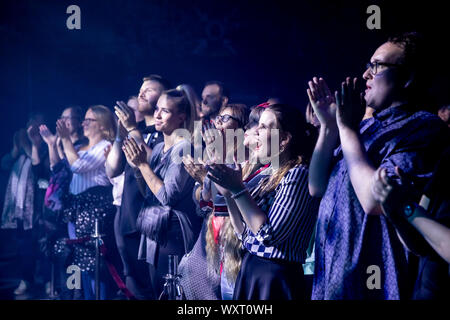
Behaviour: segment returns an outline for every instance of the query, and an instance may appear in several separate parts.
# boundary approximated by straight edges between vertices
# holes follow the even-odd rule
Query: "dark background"
[[[232,101],[252,105],[263,102],[270,96],[277,96],[304,109],[307,102],[306,89],[308,80],[315,75],[324,76],[333,89],[346,75],[361,76],[372,53],[393,32],[417,30],[430,34],[437,49],[430,49],[433,55],[429,63],[437,66],[441,94],[436,96],[444,103],[448,98],[448,54],[445,44],[448,40],[448,25],[445,8],[439,2],[375,1],[238,1],[231,0],[189,1],[170,0],[140,1],[111,0],[105,1],[53,0],[0,0],[0,133],[1,137],[0,156],[11,149],[13,132],[25,124],[27,112],[42,111],[47,114],[52,131],[57,117],[66,105],[75,104],[85,107],[95,104],[103,104],[112,108],[116,101],[137,93],[143,76],[156,73],[168,78],[173,84],[191,83],[200,95],[204,81],[215,79],[224,81],[231,91]],[[381,9],[381,30],[370,30],[366,28],[367,6],[377,4]],[[66,9],[73,3],[81,8],[81,30],[68,30]]]

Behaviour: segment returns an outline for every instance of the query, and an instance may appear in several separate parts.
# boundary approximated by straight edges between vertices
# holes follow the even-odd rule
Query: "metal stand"
[[[53,300],[56,299],[55,288],[55,265],[53,260],[51,263],[51,272],[50,289],[50,293],[49,298]]]
[[[183,296],[183,291],[182,287],[179,282],[181,275],[178,274],[178,256],[169,255],[168,274],[164,277],[166,281],[164,285],[164,290],[161,295],[160,300],[181,300]]]
[[[102,243],[102,234],[99,233],[99,224],[98,219],[95,219],[94,235],[93,233],[90,238],[93,238],[95,242],[95,298],[96,300],[100,300],[100,247]]]

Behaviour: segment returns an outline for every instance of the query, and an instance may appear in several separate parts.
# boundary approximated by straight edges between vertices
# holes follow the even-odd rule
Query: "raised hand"
[[[133,138],[132,138],[125,140],[121,150],[123,150],[128,162],[133,164],[134,166],[138,167],[142,165],[143,164],[148,163],[147,160],[147,154],[146,150],[143,145],[139,146]]]
[[[40,125],[39,127],[39,131],[42,138],[47,145],[51,146],[56,144],[57,140],[57,136],[52,134],[51,132],[46,125]]]
[[[207,175],[207,171],[203,164],[195,164],[193,158],[189,155],[187,155],[182,158],[183,163],[186,170],[192,178],[201,184],[203,184],[204,180]]]
[[[419,195],[417,190],[414,187],[412,180],[405,174],[402,171],[398,166],[395,169],[397,176],[401,178],[401,184],[399,184],[391,178],[387,176],[387,170],[384,168],[379,168],[374,174],[372,182],[372,194],[376,201],[379,202],[385,215],[389,216],[393,214],[401,214],[403,207],[408,200],[415,199]]]
[[[225,145],[223,137],[222,132],[215,127],[213,123],[208,123],[203,124],[202,137],[206,145],[207,154],[210,160],[217,161],[221,161],[218,159],[223,159],[225,152]],[[220,142],[214,143],[219,140],[220,138]],[[223,149],[219,149],[220,146]]]
[[[214,164],[214,163],[206,165],[206,168],[208,172],[208,177],[214,182],[218,185],[228,190],[232,193],[236,193],[240,191],[245,187],[242,181],[242,168],[239,163],[235,162],[235,168],[231,168],[224,164]]]
[[[202,130],[202,137],[204,141],[207,146],[211,144],[215,141],[217,134],[221,134],[219,132],[219,130],[217,130],[213,123],[207,122],[206,121],[203,125]]]
[[[37,146],[42,142],[41,137],[39,133],[39,128],[35,125],[30,125],[27,130],[27,134],[29,139],[33,145]]]
[[[65,121],[61,119],[58,119],[56,123],[56,130],[59,137],[61,137],[61,139],[70,139],[70,132],[67,126]]]
[[[341,88],[340,92],[335,92],[338,107],[337,110],[336,120],[339,128],[349,128],[357,130],[365,112],[365,104],[364,100],[361,95],[360,82],[358,78],[354,78],[352,82],[351,77],[347,77],[345,81],[341,83]]]
[[[117,105],[114,107],[115,111],[115,113],[123,126],[128,132],[132,130],[137,128],[137,125],[135,115],[133,110],[129,107],[122,101],[116,101]]]
[[[309,87],[307,90],[307,92],[310,102],[315,114],[321,125],[325,125],[330,127],[336,126],[336,114],[337,106],[335,96],[331,92],[323,78],[314,77],[311,81],[308,82]]]

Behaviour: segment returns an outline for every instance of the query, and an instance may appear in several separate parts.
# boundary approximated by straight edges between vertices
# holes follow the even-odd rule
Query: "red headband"
[[[256,106],[257,107],[261,107],[266,108],[270,106],[269,102],[266,102],[262,103]]]

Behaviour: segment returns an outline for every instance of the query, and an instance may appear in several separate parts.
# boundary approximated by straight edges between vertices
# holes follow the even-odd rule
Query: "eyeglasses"
[[[89,123],[97,121],[97,119],[89,118],[85,118],[83,122]]]
[[[239,124],[240,122],[237,118],[232,116],[228,114],[224,115],[220,115],[216,116],[215,120],[216,122],[221,121],[219,122],[225,123],[229,121],[231,119],[232,119],[238,122]]]
[[[369,69],[371,74],[374,75],[376,75],[377,74],[379,70],[378,67],[380,66],[395,67],[399,67],[402,65],[398,64],[385,63],[383,62],[375,61],[374,63],[370,62],[369,61],[366,65],[366,69]]]

